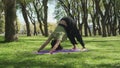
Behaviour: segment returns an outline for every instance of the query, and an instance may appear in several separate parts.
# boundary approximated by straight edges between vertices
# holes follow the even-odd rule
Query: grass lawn
[[[37,36],[32,37],[20,36],[18,42],[4,43],[1,42],[0,45],[0,68],[120,68],[120,36],[112,37],[103,38],[101,37],[83,37],[83,38],[85,42],[86,46],[89,50],[88,52],[78,52],[67,54],[67,53],[65,54],[59,53],[51,55],[45,54],[47,55],[38,55],[33,53],[38,50],[39,46],[48,38]],[[63,43],[62,44],[64,48],[72,48],[72,46],[68,40]],[[1,37],[0,35],[0,41],[4,40],[3,39],[2,35]],[[48,49],[51,47],[49,46],[48,46],[44,49]],[[81,48],[80,44],[79,43],[78,47]]]

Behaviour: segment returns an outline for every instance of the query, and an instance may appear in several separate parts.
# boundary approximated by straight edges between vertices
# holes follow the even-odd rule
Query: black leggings
[[[68,34],[68,37],[70,41],[73,45],[77,44],[76,40],[75,40],[76,38],[78,42],[79,40],[79,42],[84,49],[85,47],[85,46],[82,38],[80,34],[78,29],[76,27],[73,32],[71,31],[72,32]]]
[[[76,38],[78,42],[79,40],[80,45],[81,44],[84,49],[85,47],[85,46],[82,38],[80,34],[78,29],[77,29],[76,25],[72,26],[74,25],[66,27],[64,25],[60,24],[59,25],[63,27],[64,27],[65,31],[66,29],[67,36],[72,44],[74,45],[77,44],[76,40],[75,40]]]
[[[57,40],[52,40],[51,43],[51,48],[53,48],[57,42]],[[57,48],[55,49],[58,50],[62,50],[64,48],[59,44]]]

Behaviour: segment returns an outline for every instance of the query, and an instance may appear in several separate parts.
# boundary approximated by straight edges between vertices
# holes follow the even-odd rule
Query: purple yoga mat
[[[74,49],[76,50],[72,49],[64,49],[62,50],[58,50],[53,52],[53,54],[61,52],[61,53],[65,53],[76,52],[80,52],[80,49]],[[45,54],[49,53],[49,50],[45,50],[41,51],[36,53],[37,54]]]

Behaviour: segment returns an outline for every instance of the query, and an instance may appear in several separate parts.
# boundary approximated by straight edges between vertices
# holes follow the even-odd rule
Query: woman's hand
[[[39,52],[40,52],[40,50],[36,51]]]
[[[49,54],[53,54],[54,51],[50,50],[49,53]]]

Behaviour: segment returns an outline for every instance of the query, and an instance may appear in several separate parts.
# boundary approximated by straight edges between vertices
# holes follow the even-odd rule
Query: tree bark
[[[88,0],[81,0],[82,8],[83,12],[83,16],[82,21],[84,24],[84,32],[85,36],[88,36],[88,30],[91,36],[91,33],[89,29],[87,20],[88,16],[87,1]]]
[[[37,21],[38,19],[40,31],[43,36],[45,35],[42,25],[42,22],[40,21],[42,21],[40,17],[40,13],[42,12],[42,6],[38,9],[37,10],[38,3],[39,3],[41,2],[37,2],[36,0],[32,2],[34,3],[33,4],[37,17]]]
[[[3,0],[4,5],[5,17],[5,42],[8,42],[17,41],[18,39],[16,32],[16,28],[15,30],[16,26],[15,27],[16,22],[16,0]]]
[[[101,18],[102,30],[102,36],[105,37],[107,36],[106,31],[106,15],[107,17],[106,12],[107,12],[105,8],[105,14],[104,16],[101,10],[99,5],[100,1],[101,0],[95,0],[96,7],[97,11],[101,17],[102,19]]]
[[[100,0],[94,0],[95,4],[96,15],[96,19],[97,25],[95,29],[98,30],[98,35],[102,35],[102,32],[100,22],[100,5],[99,7]]]
[[[24,20],[26,24],[27,34],[27,36],[31,36],[30,26],[30,22],[29,22],[27,14],[26,5],[24,3],[20,3],[22,9],[22,13]]]
[[[44,25],[45,34],[46,38],[48,35],[48,29],[47,16],[48,8],[47,4],[48,0],[43,0],[44,12],[44,17],[43,21]]]
[[[118,27],[119,31],[118,30],[120,36],[120,21],[119,19],[119,23]]]

